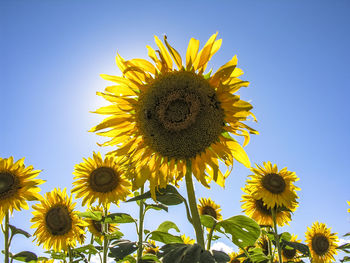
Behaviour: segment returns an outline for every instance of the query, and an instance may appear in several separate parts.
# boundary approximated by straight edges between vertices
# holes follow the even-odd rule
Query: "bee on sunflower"
[[[39,179],[35,179],[41,171],[37,170],[33,170],[33,166],[24,167],[24,158],[14,162],[13,156],[9,158],[0,158],[0,220],[1,222],[7,213],[12,214],[14,209],[19,211],[23,208],[24,209],[29,209],[27,201],[41,200],[41,197],[39,193],[40,189],[38,186],[44,183],[45,181]]]
[[[211,216],[218,221],[222,220],[222,216],[220,212],[221,211],[220,207],[221,206],[217,204],[209,198],[200,198],[199,201],[198,207],[199,215],[209,215]]]
[[[44,198],[42,198],[40,203],[32,206],[35,211],[32,212],[34,216],[30,221],[34,223],[30,228],[36,228],[34,233],[35,239],[39,245],[43,244],[43,247],[48,250],[52,249],[55,251],[59,252],[63,250],[68,252],[68,249],[76,246],[78,241],[81,245],[84,241],[85,237],[84,238],[85,231],[84,231],[86,224],[78,215],[74,210],[76,203],[72,203],[72,196],[68,196],[65,188],[63,191],[55,188],[54,190],[45,194]]]
[[[314,222],[311,228],[306,228],[308,229],[305,234],[306,242],[309,247],[311,253],[312,261],[314,263],[328,263],[334,261],[334,257],[337,253],[336,249],[338,246],[337,244],[339,240],[336,233],[331,233],[331,228],[327,228],[326,224],[317,222]]]
[[[120,200],[125,200],[130,193],[130,183],[125,177],[125,169],[120,164],[117,159],[112,156],[108,156],[103,160],[100,153],[93,153],[93,158],[84,159],[82,163],[75,165],[75,169],[73,173],[75,175],[73,185],[72,193],[76,193],[76,198],[83,198],[82,205],[86,204],[90,206],[97,200],[100,206],[101,205],[106,208],[110,203],[118,204]]]
[[[152,195],[155,199],[155,188],[159,186],[163,188],[170,182],[176,182],[184,176],[189,167],[185,168],[190,161],[192,165],[191,170],[198,181],[207,187],[209,181],[213,180],[222,186],[229,172],[223,175],[219,168],[218,160],[222,161],[228,166],[232,166],[234,158],[250,168],[249,159],[242,147],[229,133],[245,137],[244,146],[248,143],[250,134],[258,134],[255,130],[243,123],[250,116],[254,117],[251,112],[252,106],[235,94],[241,87],[246,87],[249,83],[238,78],[243,72],[237,67],[237,60],[236,55],[214,74],[204,74],[210,59],[219,50],[222,40],[217,40],[217,33],[211,37],[199,52],[199,41],[192,38],[187,49],[185,66],[180,55],[168,42],[165,35],[164,43],[155,35],[155,41],[159,51],[147,46],[149,57],[154,61],[155,65],[144,59],[137,59],[125,60],[118,54],[116,58],[117,65],[122,72],[124,76],[101,75],[104,79],[115,82],[117,85],[107,87],[104,92],[96,93],[113,104],[99,109],[94,113],[111,115],[90,130],[100,135],[112,138],[101,146],[118,146],[118,149],[109,153],[118,156],[123,156],[134,165],[131,166],[136,170],[132,178],[134,188],[140,187],[149,179]],[[178,69],[172,66],[174,61]]]

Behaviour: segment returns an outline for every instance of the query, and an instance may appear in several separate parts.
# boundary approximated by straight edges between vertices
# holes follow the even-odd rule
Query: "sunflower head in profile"
[[[302,255],[299,251],[294,248],[286,246],[282,248],[282,256],[283,262],[301,262],[301,259],[300,259]],[[292,234],[291,239],[288,241],[291,242],[301,243],[303,241],[296,239],[298,238],[297,235]]]
[[[151,240],[149,240],[145,247],[143,251],[143,255],[150,254],[157,255],[158,251],[159,253],[159,248],[155,243],[155,241]]]
[[[335,233],[331,233],[331,229],[327,227],[324,223],[314,222],[311,229],[308,226],[308,230],[305,235],[306,237],[306,242],[309,247],[311,253],[312,261],[314,263],[326,263],[335,261],[334,256],[337,252],[336,248],[338,247],[337,242],[338,244],[338,238]]]
[[[90,219],[86,219],[87,224],[89,232],[94,236],[100,239],[101,240],[103,240],[104,236],[103,235],[102,226],[101,222],[94,220]],[[118,230],[117,224],[109,223],[108,226],[108,233],[112,233]],[[90,208],[90,210],[93,212],[99,212],[103,213],[103,208],[100,206],[95,206]]]
[[[111,156],[108,156],[103,160],[100,153],[93,153],[93,158],[84,159],[84,162],[76,165],[73,174],[75,175],[73,183],[74,187],[71,192],[76,193],[77,198],[83,197],[82,205],[88,204],[89,206],[97,200],[99,204],[101,204],[105,207],[111,203],[115,203],[118,204],[119,200],[124,200],[130,193],[130,184],[124,175],[125,171],[119,163],[117,159]]]
[[[294,211],[297,206],[297,197],[296,190],[301,190],[293,184],[294,182],[299,180],[295,173],[287,170],[287,168],[283,168],[282,170],[278,171],[277,165],[270,162],[264,162],[262,166],[256,164],[256,168],[250,169],[255,173],[249,177],[252,177],[247,182],[251,190],[252,195],[257,199],[262,199],[268,208],[271,208],[276,206],[285,207],[290,210]]]
[[[36,229],[34,235],[36,240],[39,245],[43,244],[44,248],[48,250],[52,249],[58,252],[62,250],[67,251],[68,247],[75,247],[78,241],[81,245],[84,240],[85,229],[86,224],[77,214],[74,210],[76,203],[72,203],[72,196],[68,196],[65,188],[62,192],[60,189],[54,189],[53,191],[46,193],[44,197],[39,204],[32,206],[34,210],[33,213],[34,217],[30,221],[34,223],[31,227]]]
[[[238,257],[239,255],[238,253],[234,252],[230,253],[229,252],[230,261],[227,263],[239,263],[244,262],[242,261],[246,258],[242,257]]]
[[[195,244],[195,240],[194,240],[189,237],[187,237],[184,233],[182,236],[181,234],[181,239],[182,239],[184,244],[188,244],[192,245]]]
[[[13,157],[8,158],[0,158],[0,223],[4,217],[9,211],[12,215],[14,209],[19,211],[23,208],[28,209],[27,201],[39,200],[41,197],[39,193],[38,193],[41,189],[37,186],[45,182],[39,179],[35,179],[41,171],[37,170],[33,170],[33,166],[25,167],[24,162],[24,158],[14,162]]]
[[[241,202],[243,203],[241,207],[242,207],[243,211],[248,216],[255,220],[259,225],[266,226],[273,226],[272,208],[269,209],[262,199],[256,199],[252,194],[250,186],[246,186],[243,190],[246,194],[242,195],[242,199]],[[277,206],[278,207],[273,207],[273,209],[277,209],[276,218],[276,222],[278,226],[283,226],[291,221],[291,212],[281,209]]]
[[[213,201],[209,198],[200,198],[199,201],[198,207],[199,215],[209,215],[213,217],[215,219],[219,221],[220,220],[222,220],[222,216],[220,213],[221,210],[219,205],[218,205]]]
[[[110,153],[118,156],[125,156],[135,169],[134,175],[142,173],[143,176],[134,178],[133,183],[134,187],[140,187],[145,181],[149,180],[153,197],[157,186],[164,188],[168,182],[176,182],[184,176],[186,171],[186,162],[191,159],[193,175],[205,186],[209,188],[208,181],[213,180],[223,187],[228,172],[224,174],[219,170],[219,159],[228,166],[232,166],[234,158],[250,168],[250,161],[242,147],[231,135],[245,136],[244,146],[248,143],[250,134],[258,133],[243,123],[251,116],[255,118],[251,112],[252,106],[235,94],[242,87],[246,87],[249,83],[238,78],[244,72],[236,67],[237,61],[236,55],[227,63],[218,69],[216,73],[204,73],[211,58],[220,48],[222,40],[217,38],[217,33],[211,36],[200,52],[199,41],[192,38],[189,43],[186,55],[186,61],[184,65],[181,56],[168,42],[164,35],[164,43],[155,35],[155,41],[159,51],[147,46],[149,56],[155,64],[143,59],[137,59],[125,60],[118,54],[115,61],[124,76],[101,75],[104,79],[115,82],[114,86],[107,87],[104,92],[97,93],[112,104],[101,108],[94,113],[111,115],[90,130],[100,135],[112,138],[102,146],[120,146],[117,150]],[[173,67],[174,61],[177,67]]]

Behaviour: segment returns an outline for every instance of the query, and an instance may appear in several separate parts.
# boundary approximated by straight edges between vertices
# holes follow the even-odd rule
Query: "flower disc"
[[[200,204],[198,204],[199,215],[209,215],[213,217],[214,219],[218,220],[222,220],[222,216],[220,213],[221,210],[219,205],[218,205],[209,198],[201,198],[200,200],[199,198]]]
[[[41,197],[38,192],[40,191],[39,185],[45,181],[38,179],[34,179],[41,172],[37,170],[33,170],[32,166],[24,167],[24,158],[19,160],[15,164],[12,157],[11,157],[7,159],[0,158],[0,222],[8,211],[12,214],[14,209],[19,210],[23,209],[28,209],[27,201],[39,200]]]

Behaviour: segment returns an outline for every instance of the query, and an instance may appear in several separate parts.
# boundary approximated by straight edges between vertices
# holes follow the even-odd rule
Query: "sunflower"
[[[282,256],[283,262],[300,262],[300,258],[302,255],[299,251],[294,248],[289,247],[286,247],[282,248]],[[297,235],[292,234],[291,239],[288,241],[290,242],[294,242],[299,243],[303,242],[301,240],[297,240]]]
[[[0,158],[0,223],[4,217],[9,211],[12,215],[14,209],[19,211],[23,208],[28,209],[27,201],[39,200],[41,197],[39,193],[38,193],[41,189],[37,186],[45,182],[39,179],[34,179],[41,172],[38,170],[33,170],[33,166],[25,167],[24,162],[24,158],[19,160],[14,163],[13,157],[8,158]]]
[[[181,235],[181,239],[182,239],[184,244],[189,244],[193,245],[195,242],[195,240],[194,240],[189,237],[188,237],[184,234],[185,235]]]
[[[145,247],[143,251],[143,255],[148,254],[158,255],[156,254],[159,252],[159,248],[160,247],[156,246],[155,241],[151,240],[149,240],[147,245]]]
[[[327,228],[324,223],[314,222],[311,228],[307,228],[308,230],[305,235],[306,237],[306,242],[309,247],[311,253],[312,261],[314,263],[326,263],[334,261],[334,255],[338,253],[336,249],[337,247],[338,238],[335,233],[331,233],[331,228]]]
[[[350,206],[350,201],[347,201],[348,205]],[[346,211],[348,211],[350,214],[350,208]]]
[[[221,210],[219,205],[218,205],[209,198],[200,198],[199,200],[200,204],[198,204],[198,207],[199,215],[209,215],[216,219],[217,220],[222,220],[222,216],[220,213]]]
[[[294,172],[288,171],[286,167],[279,171],[276,164],[272,165],[271,162],[264,162],[262,167],[256,164],[256,168],[251,168],[252,172],[254,172],[254,175],[250,175],[251,179],[247,181],[248,185],[252,190],[251,192],[255,199],[262,199],[265,204],[269,208],[275,207],[276,205],[281,207],[283,206],[293,211],[294,211],[297,206],[297,197],[296,190],[301,190],[293,184],[294,182],[299,180],[299,179]]]
[[[227,263],[240,263],[245,259],[244,257],[236,258],[240,255],[238,253],[234,252],[230,253],[229,252],[230,261]]]
[[[48,250],[52,249],[58,252],[62,250],[67,251],[68,247],[76,247],[77,240],[81,244],[83,243],[86,223],[80,218],[74,210],[76,203],[72,203],[72,196],[68,196],[65,188],[63,191],[55,188],[54,190],[45,194],[45,198],[42,199],[40,204],[32,206],[34,210],[33,213],[34,217],[30,221],[34,223],[30,228],[36,228],[34,235],[36,240],[39,245],[43,244],[44,248]]]
[[[88,229],[90,232],[92,234],[102,240],[103,240],[102,227],[102,226],[101,222],[95,220],[89,219],[84,220],[86,221],[88,225]],[[117,224],[109,223],[108,226],[108,233],[112,233],[118,230]],[[90,209],[91,211],[96,212],[96,211],[104,213],[103,212],[103,208],[99,206],[95,206]]]
[[[248,194],[242,196],[241,202],[243,202],[242,207],[243,211],[248,216],[255,220],[259,225],[268,226],[273,226],[272,210],[264,203],[262,199],[257,199],[253,196],[251,192],[251,188],[246,187],[242,190]],[[287,211],[283,211],[280,207],[277,207],[276,220],[277,225],[282,226],[289,223],[291,220],[291,212]],[[276,209],[276,207],[273,208]]]
[[[138,188],[143,185],[145,181],[149,180],[153,198],[155,194],[155,188],[159,186],[163,188],[169,182],[177,182],[186,174],[186,161],[191,159],[193,175],[206,187],[211,179],[223,186],[229,171],[224,174],[220,171],[218,160],[222,161],[228,166],[232,166],[233,158],[250,168],[250,161],[240,144],[229,135],[244,136],[244,147],[249,141],[250,134],[258,134],[255,130],[242,123],[251,116],[255,119],[254,115],[250,112],[252,105],[245,101],[241,100],[239,96],[234,94],[242,87],[248,86],[249,82],[237,78],[244,73],[236,67],[237,61],[236,55],[214,74],[204,74],[208,63],[212,56],[219,50],[222,40],[217,40],[217,32],[207,42],[199,53],[199,41],[192,38],[189,43],[186,55],[186,64],[182,66],[182,57],[168,42],[164,35],[165,46],[156,35],[155,41],[159,51],[147,46],[149,57],[154,61],[155,65],[144,59],[137,59],[125,60],[118,54],[115,61],[124,76],[101,75],[104,79],[117,83],[117,85],[107,87],[104,92],[96,93],[113,104],[99,109],[94,113],[111,115],[90,130],[102,136],[111,137],[101,146],[120,146],[117,150],[109,153],[118,156],[124,156],[135,168],[133,179],[133,188]],[[178,69],[172,66],[174,61]]]
[[[99,204],[103,204],[104,207],[113,202],[114,203],[118,204],[119,200],[124,200],[130,193],[129,189],[130,185],[129,181],[124,176],[124,170],[117,160],[113,156],[108,156],[103,160],[100,153],[93,153],[93,158],[84,159],[84,162],[76,165],[73,173],[75,176],[76,181],[73,182],[74,187],[71,192],[76,193],[76,197],[79,198],[83,197],[82,205],[85,206],[86,202],[90,206],[97,198]]]

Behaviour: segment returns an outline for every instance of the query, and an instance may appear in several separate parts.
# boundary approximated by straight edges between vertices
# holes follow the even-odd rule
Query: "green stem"
[[[5,229],[4,233],[5,243],[5,263],[9,263],[9,214],[10,213],[6,212],[5,219]]]
[[[276,245],[278,253],[279,261],[281,263],[283,263],[282,258],[281,249],[279,239],[277,228],[276,217],[277,211],[277,207],[271,209],[272,213],[273,222],[274,226],[274,233]]]
[[[215,220],[214,223],[211,229],[210,230],[208,238],[207,249],[208,250],[210,250],[211,246],[211,242],[215,227],[217,223]]]
[[[68,253],[69,259],[69,263],[72,263],[73,261],[72,255],[72,251],[70,246],[68,246]]]
[[[193,184],[192,177],[192,165],[191,160],[187,160],[186,163],[186,174],[185,176],[187,193],[188,197],[188,200],[191,212],[192,222],[193,226],[195,230],[197,242],[204,250],[205,247],[203,233],[202,229],[199,215],[196,200]]]
[[[104,222],[103,221],[102,227],[103,225],[102,231],[103,229],[103,261],[101,262],[106,263],[107,263],[108,249],[108,243],[109,241],[107,236],[108,230],[108,223]],[[107,207],[104,207],[104,217],[107,217],[108,213],[108,211]]]
[[[92,233],[91,236],[90,245],[93,245],[94,240],[94,236]],[[88,258],[88,262],[90,262],[91,258],[91,253],[89,253]]]
[[[144,201],[142,200],[140,200],[139,215],[139,221],[138,238],[138,243],[137,258],[137,262],[139,263],[141,260],[143,248],[142,243],[143,245],[143,230],[144,212]],[[142,195],[144,192],[144,186],[142,186],[140,195]]]

